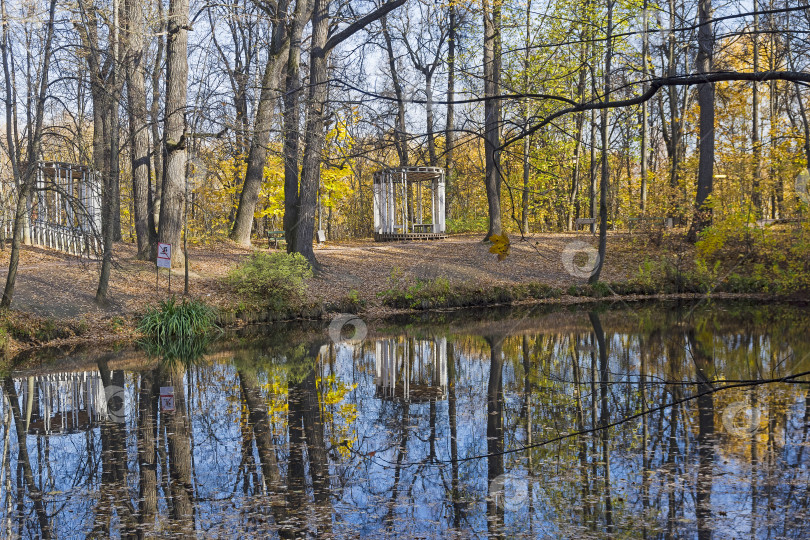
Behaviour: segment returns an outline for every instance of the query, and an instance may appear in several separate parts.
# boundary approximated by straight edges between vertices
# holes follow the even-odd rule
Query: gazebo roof
[[[383,177],[388,175],[390,181],[396,183],[401,182],[403,178],[412,183],[417,182],[427,182],[442,178],[444,174],[444,169],[439,167],[392,167],[379,170],[374,173],[374,183],[381,183]]]

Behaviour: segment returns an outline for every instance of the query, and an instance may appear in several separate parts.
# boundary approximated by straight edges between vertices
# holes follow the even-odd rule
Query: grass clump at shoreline
[[[138,330],[144,334],[153,338],[159,342],[163,342],[176,339],[181,340],[204,335],[218,328],[216,310],[198,299],[178,301],[174,295],[170,298],[162,301],[156,306],[150,306],[138,324]]]

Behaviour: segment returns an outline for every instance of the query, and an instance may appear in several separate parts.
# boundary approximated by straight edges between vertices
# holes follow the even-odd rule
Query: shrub
[[[313,276],[312,268],[303,256],[299,254],[273,253],[257,252],[240,265],[231,271],[228,281],[238,294],[244,297],[246,301],[252,302],[276,311],[286,310],[290,305],[299,304],[303,301],[306,290],[306,281]]]
[[[217,328],[216,320],[217,314],[215,310],[200,300],[185,300],[178,302],[175,296],[162,301],[156,306],[149,306],[145,314],[138,325],[138,329],[143,333],[156,339],[160,343],[176,339],[180,340],[203,335]]]

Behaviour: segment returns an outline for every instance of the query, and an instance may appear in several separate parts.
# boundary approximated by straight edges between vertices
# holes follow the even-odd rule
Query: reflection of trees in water
[[[649,538],[765,536],[805,537],[810,433],[810,395],[805,384],[785,384],[709,392],[729,380],[786,375],[801,363],[784,361],[783,353],[804,345],[745,327],[731,334],[691,323],[618,335],[605,315],[593,315],[571,332],[450,338],[397,337],[384,374],[379,349],[390,340],[358,347],[322,347],[320,342],[262,350],[246,348],[213,361],[187,367],[176,364],[125,374],[99,362],[98,376],[105,384],[125,388],[127,421],[88,423],[85,431],[31,434],[18,441],[16,432],[26,433],[27,380],[4,379],[3,440],[9,446],[1,461],[3,536],[50,536],[76,530],[133,537],[146,537],[158,530],[181,534],[265,536],[268,531],[285,538],[399,534],[437,536],[453,531],[504,537],[551,534],[566,537],[632,534]],[[721,421],[725,406],[737,402],[749,403],[762,411],[759,429],[742,437],[728,432]],[[522,501],[498,499],[496,478],[514,479]],[[158,388],[174,386],[176,412],[160,412]],[[574,436],[519,452],[512,450],[570,433]],[[344,403],[356,406],[357,417],[339,414]],[[647,415],[624,424],[616,421],[646,411]]]

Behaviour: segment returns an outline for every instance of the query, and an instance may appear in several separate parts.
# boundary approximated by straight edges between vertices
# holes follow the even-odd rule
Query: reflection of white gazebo
[[[30,376],[15,380],[22,403],[23,419],[27,433],[34,435],[56,435],[86,431],[98,426],[99,422],[116,418],[108,409],[108,401],[104,385],[98,372],[67,372]]]
[[[377,340],[375,344],[375,382],[378,397],[385,399],[401,399],[414,402],[445,399],[448,383],[447,358],[447,340],[443,337],[431,339],[416,339],[400,337]]]
[[[444,169],[436,167],[402,167],[383,169],[373,174],[374,239],[378,241],[432,239],[445,238],[445,182]]]

